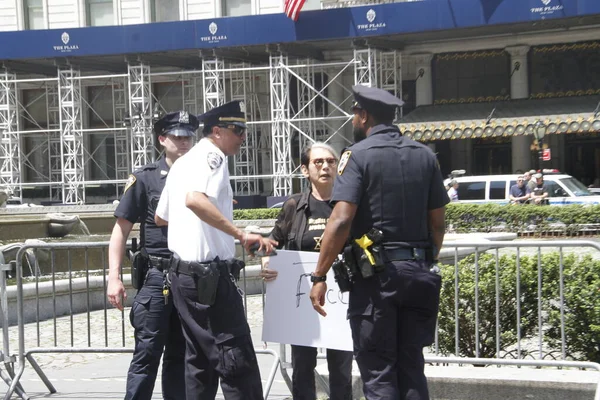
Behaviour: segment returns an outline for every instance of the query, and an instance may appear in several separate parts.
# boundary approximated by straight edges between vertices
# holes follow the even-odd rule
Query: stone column
[[[427,105],[433,104],[433,89],[432,70],[431,63],[434,55],[430,53],[424,54],[416,54],[412,56],[415,58],[416,74],[416,106]]]
[[[507,47],[506,50],[510,55],[511,59],[510,66],[510,71],[512,72],[511,81],[511,99],[525,99],[529,97],[528,74],[528,64],[527,55],[529,50],[529,46],[515,46],[513,47]],[[524,135],[522,136],[514,136],[511,143],[512,157],[512,172],[519,170],[526,171],[532,168],[531,164],[530,149],[530,145],[533,137]]]

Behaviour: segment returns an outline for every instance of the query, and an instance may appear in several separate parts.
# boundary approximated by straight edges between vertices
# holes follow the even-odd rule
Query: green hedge
[[[600,205],[587,206],[579,205],[557,206],[519,205],[475,204],[449,204],[446,209],[446,225],[458,233],[475,231],[482,232],[490,232],[495,226],[505,225],[505,230],[515,232],[529,230],[531,225],[535,225],[535,231],[544,231],[561,229],[556,225],[551,224],[561,223],[565,224],[564,230],[568,233],[572,233],[580,229],[579,224],[600,224]]]
[[[600,260],[594,260],[588,255],[580,257],[571,254],[563,256],[565,337],[567,355],[577,360],[600,362]],[[503,255],[497,260],[490,254],[483,254],[479,257],[478,282],[479,310],[479,357],[496,357],[496,320],[498,316],[501,347],[501,356],[517,343],[517,307],[516,282],[517,272],[516,255]],[[543,254],[541,258],[542,294],[542,323],[544,342],[552,348],[554,356],[559,355],[561,347],[560,276],[560,256],[558,252]],[[460,261],[458,266],[459,304],[458,320],[459,332],[458,355],[476,357],[475,304],[475,270],[474,255]],[[534,338],[537,350],[538,322],[538,257],[521,256],[519,265],[520,287],[520,338]],[[455,299],[456,275],[454,266],[445,265],[442,269],[442,288],[438,327],[439,350],[443,354],[457,354],[455,340]],[[496,316],[496,269],[500,288],[500,313]],[[533,351],[531,355],[537,358],[537,352]]]
[[[446,209],[446,223],[449,229],[458,233],[473,232],[488,232],[500,225],[505,225],[505,230],[514,232],[530,230],[530,225],[535,225],[535,231],[541,231],[556,230],[561,228],[551,224],[560,222],[566,225],[564,229],[566,233],[573,233],[579,229],[579,224],[600,224],[600,205],[589,206],[575,205],[562,206],[510,205],[484,204],[449,204]],[[234,219],[241,220],[275,219],[281,209],[246,209],[244,210],[234,210]]]
[[[233,215],[234,220],[253,220],[272,219],[276,219],[281,209],[277,208],[271,209],[264,208],[262,209],[240,209],[234,210]]]

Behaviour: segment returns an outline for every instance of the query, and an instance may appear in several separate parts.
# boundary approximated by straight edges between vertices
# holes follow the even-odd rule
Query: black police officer
[[[437,317],[441,279],[434,265],[445,234],[445,205],[449,202],[435,155],[428,147],[403,137],[396,126],[392,125],[396,109],[403,102],[384,90],[362,86],[353,86],[355,99],[353,124],[356,143],[344,152],[340,160],[332,198],[336,204],[325,229],[319,260],[312,278],[314,282],[310,297],[316,311],[325,316],[324,298],[327,288],[324,277],[349,236],[352,240],[359,239],[373,228],[382,232],[384,247],[387,258],[371,277],[356,277],[350,293],[348,315],[353,337],[355,357],[361,373],[366,399],[429,399],[424,369],[423,348],[433,342]]]
[[[119,204],[114,214],[117,219],[111,235],[109,249],[109,276],[107,295],[111,304],[122,310],[121,296],[127,297],[120,276],[120,266],[125,252],[126,242],[135,222],[140,222],[140,241],[147,264],[147,273],[133,303],[130,314],[130,321],[135,330],[135,349],[128,373],[125,399],[134,399],[138,400],[151,399],[161,356],[164,350],[162,373],[162,391],[164,399],[185,399],[184,368],[185,343],[179,318],[166,284],[165,277],[168,270],[168,261],[171,255],[167,245],[167,227],[157,227],[154,221],[155,209],[165,184],[169,169],[178,158],[189,151],[192,146],[195,132],[199,125],[197,118],[185,111],[168,113],[154,124],[154,131],[164,151],[164,156],[157,161],[146,165],[130,176]]]

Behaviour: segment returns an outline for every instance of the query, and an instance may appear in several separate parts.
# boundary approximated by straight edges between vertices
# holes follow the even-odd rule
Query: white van
[[[508,175],[466,176],[445,179],[443,183],[447,186],[452,179],[456,180],[459,184],[458,193],[458,203],[494,203],[505,204],[509,203],[509,197],[510,189],[516,182],[518,174]],[[588,190],[585,186],[575,178],[569,175],[563,174],[552,173],[550,174],[544,174],[544,182],[548,190],[550,205],[587,204],[600,204],[600,195],[595,195]]]

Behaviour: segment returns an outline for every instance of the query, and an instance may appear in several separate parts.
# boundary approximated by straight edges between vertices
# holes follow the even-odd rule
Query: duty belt
[[[202,265],[208,265],[213,263],[213,262],[217,264],[219,268],[229,273],[229,270],[226,263],[220,260],[216,260],[211,262],[189,262],[181,260],[177,258],[173,257],[170,261],[170,266],[174,273],[181,273],[187,275],[193,275],[195,271],[195,266]]]
[[[422,248],[387,248],[386,246],[385,250],[387,257],[390,261],[398,261],[421,260],[426,260],[426,249]]]
[[[149,262],[152,267],[157,269],[160,271],[164,271],[169,269],[170,265],[170,259],[149,255],[148,256]]]

